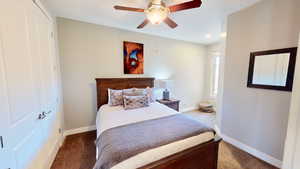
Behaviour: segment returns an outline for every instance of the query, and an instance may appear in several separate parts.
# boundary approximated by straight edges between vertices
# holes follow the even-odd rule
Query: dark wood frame
[[[162,159],[154,162],[142,167],[138,168],[139,169],[217,169],[219,144],[222,139],[218,137],[216,137],[216,138],[208,142],[198,145],[186,150],[180,152]]]
[[[248,76],[247,87],[252,88],[270,89],[272,90],[291,91],[292,91],[294,74],[295,68],[296,59],[297,51],[297,47],[292,47],[294,48],[289,48],[272,50],[255,52],[250,53],[250,60],[249,65]],[[279,86],[267,85],[253,84],[253,74],[255,63],[255,58],[260,56],[265,55],[279,54],[282,53],[290,53],[290,57],[288,71],[287,77],[286,86]]]
[[[215,138],[205,143],[197,145],[193,147],[177,153],[144,166],[143,166],[138,169],[217,169],[218,154],[219,144],[222,139],[217,136]],[[96,78],[97,94],[97,108],[99,109],[102,104],[107,104],[108,100],[108,95],[107,90],[108,88],[115,89],[123,89],[136,87],[137,88],[154,87],[154,78]]]
[[[108,89],[122,89],[135,88],[139,88],[154,87],[154,78],[96,78],[97,98],[97,111],[103,104],[107,104],[108,102]]]

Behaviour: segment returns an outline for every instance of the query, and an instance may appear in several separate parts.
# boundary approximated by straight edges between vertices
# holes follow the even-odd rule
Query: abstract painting
[[[127,74],[143,74],[144,72],[144,53],[143,49],[144,45],[139,43],[131,42],[124,41],[123,45],[124,63],[124,73]]]

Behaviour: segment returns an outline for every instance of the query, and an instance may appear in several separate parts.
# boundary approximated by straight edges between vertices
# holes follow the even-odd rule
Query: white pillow
[[[157,98],[155,92],[155,88],[153,88],[147,87],[146,89],[148,97],[149,97],[150,102],[155,102]]]

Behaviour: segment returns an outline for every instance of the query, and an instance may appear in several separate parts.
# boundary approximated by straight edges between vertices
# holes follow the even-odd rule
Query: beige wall
[[[300,26],[300,0],[264,0],[256,5],[231,15],[228,19],[228,28],[227,44],[225,63],[224,90],[223,100],[222,129],[222,133],[242,143],[279,160],[282,160],[283,156],[284,143],[286,136],[287,125],[291,95],[291,92],[286,92],[271,90],[255,89],[246,87],[248,72],[249,56],[250,52],[257,51],[291,47],[297,46],[298,38],[298,33]]]
[[[144,55],[145,63],[144,68],[145,74],[141,76],[153,77],[162,79],[171,78],[174,86],[172,94],[177,98],[181,100],[181,109],[193,108],[202,100],[204,91],[204,84],[206,53],[206,47],[196,44],[137,33],[127,31],[108,27],[85,23],[68,19],[58,18],[58,32],[62,74],[64,103],[65,123],[65,129],[71,129],[93,125],[95,124],[96,108],[96,103],[95,78],[108,77],[124,77],[123,70],[123,60],[122,47],[123,41],[132,41],[139,42],[144,44]]]

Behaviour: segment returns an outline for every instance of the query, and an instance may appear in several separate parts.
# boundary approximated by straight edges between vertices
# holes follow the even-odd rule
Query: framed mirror
[[[289,48],[273,50],[266,51],[252,52],[250,55],[250,59],[248,77],[247,87],[254,88],[271,89],[275,90],[288,91],[292,91],[293,81],[295,66],[297,51],[297,47],[293,48]]]

